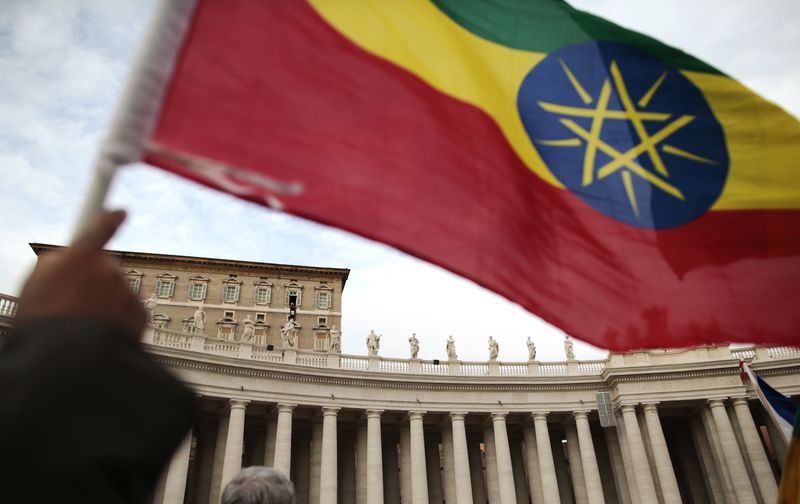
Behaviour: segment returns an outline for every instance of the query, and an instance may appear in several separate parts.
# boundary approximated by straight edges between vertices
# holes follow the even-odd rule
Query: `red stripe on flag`
[[[714,211],[686,226],[664,232],[633,228],[597,213],[568,192],[554,188],[537,177],[517,157],[494,122],[481,110],[438,92],[412,74],[361,49],[331,28],[306,3],[203,0],[199,5],[152,140],[165,148],[243,168],[273,181],[302,183],[303,192],[295,196],[273,192],[251,181],[237,180],[250,192],[239,196],[264,204],[264,196],[277,197],[289,212],[380,240],[474,280],[516,302],[581,339],[612,350],[699,344],[726,341],[796,343],[800,319],[792,313],[800,292],[800,211]],[[186,168],[187,162],[151,151],[146,161],[210,186],[236,192],[218,179]]]

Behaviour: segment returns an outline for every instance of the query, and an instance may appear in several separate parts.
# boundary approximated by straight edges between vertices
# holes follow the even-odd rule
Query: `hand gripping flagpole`
[[[160,0],[150,21],[121,96],[118,102],[106,135],[100,146],[94,164],[94,172],[75,227],[73,237],[80,233],[102,210],[111,184],[118,168],[141,160],[145,143],[153,130],[173,67],[191,19],[197,0]]]

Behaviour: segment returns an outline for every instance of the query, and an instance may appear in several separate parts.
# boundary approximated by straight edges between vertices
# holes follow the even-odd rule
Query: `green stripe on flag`
[[[692,56],[652,38],[622,27],[604,19],[576,9],[561,0],[432,0],[437,7],[461,26],[484,39],[513,48],[538,52],[550,52],[565,46],[594,40],[629,44],[646,51],[679,69],[721,74],[719,70]]]

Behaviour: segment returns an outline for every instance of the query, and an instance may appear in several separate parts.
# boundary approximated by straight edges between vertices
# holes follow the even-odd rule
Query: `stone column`
[[[382,410],[367,410],[367,488],[366,499],[369,504],[383,504],[384,493],[383,488],[382,442],[381,439],[381,418]]]
[[[384,485],[384,504],[400,504],[400,489],[398,459],[397,446],[397,437],[392,433],[388,433],[384,432],[382,449],[383,459]]]
[[[751,463],[761,495],[763,501],[768,503],[777,502],[777,485],[750,411],[746,398],[734,398],[732,403],[740,428],[748,457]]]
[[[648,432],[656,470],[659,480],[663,499],[665,504],[681,503],[681,496],[668,449],[658,414],[657,407],[657,403],[649,403],[643,405],[643,409]]]
[[[273,418],[268,418],[266,428],[266,436],[264,452],[264,465],[268,467],[272,467],[275,459],[275,452],[277,428],[277,421]]]
[[[631,500],[629,492],[618,438],[616,430],[611,428],[604,428],[603,430],[611,463],[611,467],[618,497],[621,504],[631,504]]]
[[[512,470],[515,487],[516,502],[519,504],[531,504],[530,496],[528,488],[525,466],[522,449],[522,440],[518,437],[510,436],[509,441],[509,446],[511,458]]]
[[[320,482],[319,498],[320,504],[337,504],[338,490],[338,459],[337,448],[338,444],[337,439],[337,414],[340,408],[330,407],[323,407],[322,445],[321,449]]]
[[[355,504],[356,498],[356,455],[355,451],[356,439],[349,435],[348,438],[342,440],[340,454],[340,460],[339,467],[340,477],[339,500],[340,504]]]
[[[654,503],[658,501],[650,468],[635,410],[635,406],[631,405],[625,405],[621,407],[628,445],[630,452],[632,465],[634,471],[639,498],[641,503]]]
[[[356,447],[356,504],[367,504],[367,487],[368,433],[368,429],[366,424],[358,425]]]
[[[229,420],[227,416],[221,413],[219,419],[218,427],[213,460],[209,496],[209,503],[215,503],[219,502],[221,490],[221,480],[227,436]]]
[[[469,460],[470,476],[472,487],[473,503],[484,504],[488,502],[488,498],[484,479],[483,464],[480,447],[481,441],[475,438],[468,438],[467,443]]]
[[[467,443],[465,424],[465,417],[466,413],[460,412],[451,412],[452,444],[452,456],[454,473],[456,498],[455,502],[458,504],[473,504],[472,484],[470,470],[470,460]]]
[[[552,502],[556,503],[561,502],[559,491],[557,478],[546,417],[547,413],[533,413],[534,428],[539,462],[539,476],[544,497],[544,502],[550,503]]]
[[[625,429],[624,420],[620,410],[616,410],[615,415],[617,426],[617,437],[619,444],[622,461],[623,472],[624,478],[627,484],[628,492],[630,496],[631,504],[640,504],[638,489],[635,476],[635,470],[633,464],[629,445],[628,447],[627,434]]]
[[[241,468],[243,447],[245,416],[245,408],[249,401],[239,400],[230,400],[230,412],[227,437],[221,479],[221,489],[225,486]]]
[[[309,504],[320,504],[320,484],[321,464],[322,448],[323,424],[316,419],[311,428],[311,439],[309,463]]]
[[[576,504],[588,504],[588,497],[583,470],[583,464],[581,459],[580,446],[577,433],[577,427],[572,424],[568,423],[564,425],[567,444],[567,449],[573,490]]]
[[[292,415],[293,409],[297,406],[294,404],[282,404],[277,405],[278,411],[278,415],[276,431],[274,455],[273,467],[282,472],[288,477],[290,477],[291,465],[292,429]]]
[[[296,440],[292,445],[292,456],[290,474],[295,487],[296,501],[302,503],[308,503],[310,494],[310,466],[309,461],[311,457],[310,433],[302,432],[298,432],[295,436]]]
[[[437,438],[426,436],[425,443],[425,457],[428,493],[428,502],[431,504],[441,504],[443,500],[442,487],[442,480],[441,463],[439,455],[439,441]]]
[[[192,433],[191,430],[173,455],[168,468],[162,504],[183,504],[186,487],[189,462],[192,440]]]
[[[575,504],[566,457],[565,458],[564,447],[561,436],[557,436],[551,439],[551,451],[553,455],[559,494],[562,500],[560,501],[564,504]]]
[[[721,447],[727,463],[734,490],[739,504],[753,504],[757,502],[740,449],[732,429],[723,401],[718,399],[713,399],[708,401],[720,441]]]
[[[542,484],[540,473],[541,473],[539,460],[538,449],[534,429],[529,426],[523,427],[523,434],[525,450],[525,456],[528,480],[533,504],[545,504]]]
[[[514,482],[509,443],[506,426],[506,412],[493,412],[492,419],[494,431],[495,451],[497,462],[498,483],[500,500],[503,504],[516,504],[516,494]]]
[[[410,435],[411,475],[412,489],[412,504],[428,504],[428,492],[425,453],[425,444],[423,424],[424,411],[409,411]]]
[[[489,504],[501,504],[499,490],[499,478],[497,468],[497,464],[493,426],[488,424],[483,430],[484,450],[484,461],[486,477],[486,484]]]
[[[409,424],[403,424],[399,429],[400,461],[400,490],[402,503],[405,504],[412,502],[412,482],[410,436]]]
[[[591,432],[587,411],[582,410],[574,412],[580,449],[582,465],[584,470],[584,479],[590,504],[604,504],[605,502],[602,484]]]
[[[195,471],[191,486],[187,490],[186,500],[193,503],[200,504],[208,504],[207,500],[210,492],[216,443],[217,427],[203,421],[197,428],[194,433],[195,441],[195,454],[194,463],[198,467],[192,471]]]
[[[457,502],[456,491],[456,485],[454,461],[454,457],[453,434],[451,425],[443,423],[440,428],[442,443],[442,478],[444,494],[444,501],[450,503]]]
[[[692,436],[688,429],[682,429],[683,432],[673,431],[670,436],[675,436],[675,453],[673,453],[673,458],[678,460],[686,479],[686,489],[690,502],[697,503],[711,503],[711,492],[707,490],[707,483],[704,479],[704,471],[699,462],[700,457],[695,451],[692,441]]]
[[[719,477],[719,481],[724,497],[723,501],[728,502],[736,502],[736,495],[730,475],[725,457],[710,408],[706,407],[702,409],[700,415],[713,462],[713,467]]]

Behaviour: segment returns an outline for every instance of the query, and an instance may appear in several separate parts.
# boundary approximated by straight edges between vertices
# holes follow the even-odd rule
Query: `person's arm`
[[[143,503],[152,493],[159,474],[190,427],[195,412],[194,395],[141,350],[138,342],[146,317],[143,307],[124,281],[114,260],[101,251],[124,218],[124,213],[105,214],[70,248],[43,256],[22,291],[15,327],[0,354],[0,502],[70,502]]]

